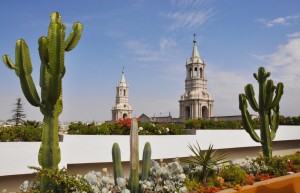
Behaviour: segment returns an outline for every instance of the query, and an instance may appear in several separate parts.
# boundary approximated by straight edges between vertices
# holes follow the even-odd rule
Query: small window
[[[203,71],[201,67],[200,70],[200,78],[203,78]]]

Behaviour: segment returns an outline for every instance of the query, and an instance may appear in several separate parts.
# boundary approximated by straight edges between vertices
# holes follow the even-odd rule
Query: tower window
[[[198,71],[196,66],[194,69],[194,76],[197,77],[198,77]]]
[[[201,67],[200,70],[200,78],[203,78],[203,71]]]
[[[189,70],[190,74],[189,72],[190,75],[190,78],[194,77],[193,76],[193,72],[191,67]]]
[[[123,92],[124,91],[123,93],[125,97],[126,95],[126,90],[124,88]]]

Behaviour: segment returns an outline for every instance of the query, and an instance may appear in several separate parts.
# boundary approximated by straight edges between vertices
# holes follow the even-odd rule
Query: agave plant
[[[214,171],[214,168],[219,165],[224,163],[229,162],[226,158],[227,155],[224,153],[219,153],[215,150],[213,149],[213,145],[210,144],[208,149],[206,150],[201,150],[200,146],[198,142],[197,143],[196,141],[197,145],[193,145],[189,144],[188,148],[192,151],[193,155],[190,155],[190,157],[186,159],[183,159],[183,162],[193,165],[196,168],[202,168],[198,171],[200,171],[200,179],[203,184],[206,185],[207,179],[210,173],[210,172]]]

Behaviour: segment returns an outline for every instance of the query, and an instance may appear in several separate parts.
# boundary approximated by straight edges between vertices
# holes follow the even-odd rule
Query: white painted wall
[[[187,146],[189,144],[195,144],[197,140],[203,150],[207,149],[210,144],[214,144],[214,149],[221,149],[240,148],[261,146],[260,144],[253,141],[248,134],[243,130],[197,130],[196,135],[183,135],[173,136],[169,135],[165,136],[139,136],[140,158],[142,157],[143,146],[147,141],[151,143],[152,153],[152,159],[161,159],[180,157],[186,157],[190,155],[190,151]],[[121,151],[122,161],[129,161],[129,155],[130,151],[129,144],[129,136],[117,135],[112,136],[102,135],[87,135],[83,136],[75,135],[64,135],[64,141],[60,143],[61,153],[61,160],[60,167],[65,167],[69,164],[92,163],[112,162],[111,153],[111,149],[114,142],[119,144]],[[26,166],[38,166],[38,153],[40,142],[0,142],[0,176],[23,174],[28,174],[34,172]],[[300,126],[280,126],[276,136],[275,141],[300,140]]]

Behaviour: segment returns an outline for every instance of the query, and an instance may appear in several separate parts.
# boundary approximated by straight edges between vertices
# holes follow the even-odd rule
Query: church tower
[[[112,109],[112,120],[114,121],[119,119],[122,118],[122,119],[127,118],[131,118],[132,116],[132,108],[129,104],[129,87],[126,82],[124,72],[124,67],[123,69],[121,79],[121,80],[117,86],[116,89],[116,104]]]
[[[213,111],[213,101],[211,95],[207,91],[207,81],[205,78],[205,62],[201,59],[197,48],[195,35],[194,33],[194,38],[193,43],[194,43],[191,57],[189,61],[186,61],[186,70],[185,89],[185,93],[181,97],[179,101],[180,105],[180,111],[179,115],[182,120],[194,119],[203,118],[207,118],[212,117]]]

